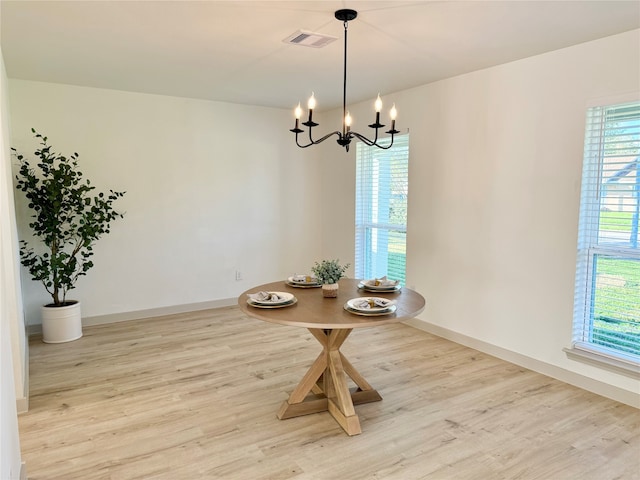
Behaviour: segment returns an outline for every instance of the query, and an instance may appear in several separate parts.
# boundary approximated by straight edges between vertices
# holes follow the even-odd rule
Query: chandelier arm
[[[330,137],[334,135],[336,135],[340,138],[342,138],[342,136],[340,132],[338,131],[334,131],[326,135],[315,141],[314,140],[314,144],[318,144],[324,141]]]
[[[389,145],[387,146],[383,146],[377,143],[377,139],[373,141],[355,131],[351,131],[350,133],[368,146],[373,146],[386,150],[390,148],[393,144],[394,139],[394,135],[392,133],[391,137],[391,141]]]
[[[308,127],[308,133],[309,141],[311,145],[316,143],[313,141],[312,134],[312,130],[313,126],[310,124]]]
[[[350,133],[353,137],[355,137],[364,143],[368,146],[372,146],[376,144],[374,142],[363,135],[356,132],[352,130]]]
[[[310,140],[308,144],[304,145],[299,144],[298,134],[303,132],[305,131],[301,130],[294,132],[296,133],[295,138],[297,146],[301,148],[307,148],[315,144],[311,137],[311,128],[309,128],[309,138]]]
[[[296,143],[296,145],[301,148],[307,148],[313,145],[315,144],[312,142],[305,145],[301,145],[299,142],[298,138],[298,134],[296,132],[296,139],[295,137]]]
[[[311,136],[311,132],[309,132],[310,143],[309,141],[309,143],[305,145],[301,145],[299,142],[298,137],[298,133],[296,133],[296,145],[301,148],[306,148],[321,143],[333,135],[338,135],[339,139],[343,137],[339,131],[334,131],[324,136],[317,140],[313,140]]]
[[[373,145],[377,145],[378,136],[379,128],[372,127],[375,128],[375,136],[373,141]]]

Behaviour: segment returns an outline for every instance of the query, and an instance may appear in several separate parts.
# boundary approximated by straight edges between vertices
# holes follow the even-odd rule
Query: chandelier
[[[345,148],[348,153],[352,138],[357,138],[367,145],[387,149],[393,145],[394,135],[400,133],[395,127],[397,112],[394,104],[390,111],[391,129],[384,133],[391,135],[389,145],[378,145],[379,130],[386,126],[380,123],[380,112],[382,108],[382,103],[379,93],[374,104],[376,114],[374,123],[367,125],[375,130],[375,136],[372,140],[355,131],[351,130],[352,119],[350,114],[346,109],[347,69],[347,38],[348,22],[357,18],[357,11],[349,9],[342,9],[335,12],[335,18],[343,22],[344,28],[344,62],[343,85],[343,114],[342,131],[334,131],[316,140],[313,139],[312,129],[320,124],[313,121],[313,111],[316,106],[316,100],[313,92],[308,101],[308,119],[300,125],[308,127],[309,143],[300,144],[298,136],[305,131],[299,127],[302,114],[302,110],[299,103],[295,110],[295,127],[289,130],[295,134],[296,144],[301,148],[306,148],[320,143],[334,135],[338,136],[337,143]]]

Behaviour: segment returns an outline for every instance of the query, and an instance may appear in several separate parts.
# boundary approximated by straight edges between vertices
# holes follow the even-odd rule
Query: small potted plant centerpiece
[[[73,289],[78,278],[86,274],[92,266],[93,244],[104,234],[109,233],[110,222],[124,216],[113,209],[112,203],[125,193],[111,190],[107,193],[90,194],[96,188],[82,176],[77,163],[78,154],[74,153],[68,157],[53,152],[47,143],[47,139],[32,129],[35,137],[40,140],[40,147],[33,153],[37,159],[33,166],[12,148],[19,163],[16,188],[25,194],[29,207],[33,212],[29,225],[35,238],[42,242],[33,249],[24,239],[20,241],[20,257],[22,265],[27,268],[33,279],[41,282],[52,298],[52,302],[42,307],[42,319],[43,341],[47,343],[60,343],[74,340],[82,336],[80,302],[66,299],[67,291]]]
[[[343,277],[350,264],[340,265],[339,260],[322,260],[319,264],[317,261],[311,269],[318,281],[322,286],[323,296],[327,298],[335,298],[338,294],[338,280]]]

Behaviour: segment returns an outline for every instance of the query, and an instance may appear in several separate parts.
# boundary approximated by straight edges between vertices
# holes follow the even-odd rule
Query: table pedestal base
[[[361,433],[359,418],[355,412],[354,405],[382,400],[382,398],[353,366],[339,350],[353,329],[335,329],[331,330],[315,329],[308,329],[323,346],[323,350],[286,401],[282,405],[277,415],[280,420],[325,411],[329,411],[348,435],[356,435]],[[347,375],[358,386],[350,390],[347,383]]]

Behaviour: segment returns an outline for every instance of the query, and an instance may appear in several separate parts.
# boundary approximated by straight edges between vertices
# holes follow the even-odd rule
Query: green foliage
[[[33,210],[32,221],[29,225],[35,237],[39,238],[47,248],[43,253],[38,253],[22,239],[20,250],[21,263],[28,269],[34,280],[41,281],[56,306],[64,305],[67,291],[73,289],[78,278],[84,275],[94,265],[91,260],[94,243],[104,234],[109,233],[110,223],[124,215],[114,210],[112,203],[126,193],[109,190],[108,195],[101,192],[96,195],[90,193],[95,189],[78,169],[78,154],[74,153],[68,157],[52,152],[46,138],[32,129],[34,136],[40,140],[40,148],[33,153],[37,158],[36,168],[11,148],[20,164],[16,188],[25,193],[29,208]]]
[[[396,253],[390,251],[388,254],[388,260],[387,277],[392,280],[398,280],[402,285],[406,285],[406,254],[402,253]]]
[[[347,264],[343,266],[340,265],[339,260],[322,260],[319,264],[317,261],[311,269],[320,284],[330,284],[338,282],[339,279],[343,277],[350,264]]]
[[[611,231],[631,232],[632,230],[633,212],[600,211],[600,230]]]
[[[629,259],[622,257],[610,257],[597,255],[596,260],[597,287],[594,292],[593,307],[593,319],[592,342],[620,351],[640,356],[640,319],[638,315],[640,311],[640,262],[635,259]]]
[[[611,318],[627,323],[637,325],[640,333],[640,319],[637,314],[640,310],[640,264],[639,260],[613,257],[597,256],[597,278],[604,281],[598,281],[598,286],[594,295],[593,318]]]
[[[607,317],[595,317],[593,323],[592,342],[606,347],[640,356],[640,323],[625,321]]]

